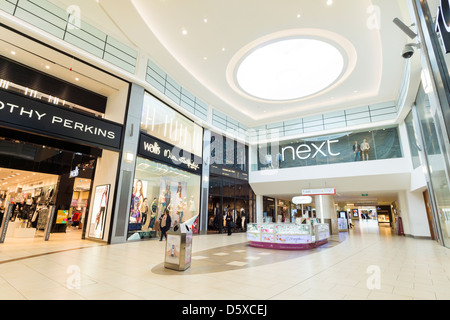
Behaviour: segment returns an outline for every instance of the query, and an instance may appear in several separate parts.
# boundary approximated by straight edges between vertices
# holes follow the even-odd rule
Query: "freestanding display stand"
[[[191,267],[192,244],[193,234],[191,229],[187,225],[183,224],[180,226],[175,226],[173,230],[172,230],[167,233],[167,237],[165,249],[165,262],[164,264],[165,268],[174,270],[179,271],[184,271]]]

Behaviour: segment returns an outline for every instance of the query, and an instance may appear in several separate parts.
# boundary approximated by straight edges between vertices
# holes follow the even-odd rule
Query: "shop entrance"
[[[57,235],[58,240],[75,239],[79,240],[84,238],[85,226],[84,222],[88,214],[89,202],[96,162],[96,157],[66,150],[9,139],[1,138],[0,144],[0,225],[9,206],[12,205],[12,211],[7,230],[6,241],[13,241],[19,239],[31,239],[44,238],[44,232],[48,224],[51,234]],[[48,221],[50,209],[55,207],[55,213],[52,221]]]

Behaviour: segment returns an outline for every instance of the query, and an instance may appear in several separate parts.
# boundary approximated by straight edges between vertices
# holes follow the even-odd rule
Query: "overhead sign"
[[[304,204],[308,204],[312,203],[312,197],[310,196],[303,196],[299,197],[294,197],[292,200],[293,203],[297,205]]]
[[[141,132],[139,144],[138,154],[146,158],[153,159],[169,164],[194,173],[201,174],[202,160],[201,158],[182,149],[148,135]]]
[[[323,189],[315,189],[303,190],[302,192],[303,196],[307,196],[326,195],[336,195],[336,189],[332,188],[327,188]]]
[[[86,114],[48,103],[5,91],[0,90],[0,125],[20,130],[57,138],[69,140],[73,142],[102,148],[118,150],[120,148],[122,132],[122,125],[103,119],[90,116]]]

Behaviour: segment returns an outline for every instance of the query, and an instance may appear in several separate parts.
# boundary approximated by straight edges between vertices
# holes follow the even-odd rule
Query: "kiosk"
[[[330,236],[329,224],[318,223],[316,219],[306,219],[301,223],[282,223],[276,224],[272,223],[250,224],[248,226],[247,236],[250,246],[254,247],[284,250],[305,250],[317,248],[327,243]]]

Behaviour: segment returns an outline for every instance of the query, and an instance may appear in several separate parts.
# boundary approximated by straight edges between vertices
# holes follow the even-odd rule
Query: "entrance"
[[[5,240],[44,238],[44,232],[48,224],[51,234],[62,234],[57,239],[84,239],[85,227],[84,222],[88,214],[89,202],[96,162],[97,157],[36,144],[3,138],[0,142],[0,209],[1,223],[9,205],[13,206]],[[48,222],[49,212],[54,206],[55,212],[53,221]]]

